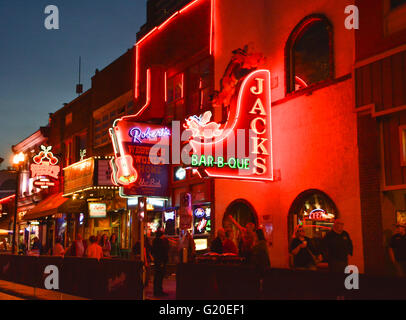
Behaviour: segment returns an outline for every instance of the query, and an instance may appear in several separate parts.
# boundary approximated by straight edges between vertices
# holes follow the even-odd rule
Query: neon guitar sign
[[[133,162],[133,158],[129,155],[125,153],[122,144],[121,138],[121,134],[118,127],[110,128],[109,131],[113,144],[113,147],[115,155],[115,159],[111,160],[111,166],[113,170],[112,177],[113,182],[117,185],[127,186],[137,181],[138,174],[134,167]]]
[[[113,145],[115,157],[111,162],[112,172],[112,180],[115,185],[120,186],[120,195],[125,197],[143,194],[158,195],[161,191],[166,188],[165,176],[167,167],[161,165],[154,162],[160,154],[151,155],[152,146],[162,143],[169,146],[169,139],[171,132],[169,128],[156,125],[137,122],[132,121],[133,116],[128,116],[116,120],[113,125],[109,130]]]

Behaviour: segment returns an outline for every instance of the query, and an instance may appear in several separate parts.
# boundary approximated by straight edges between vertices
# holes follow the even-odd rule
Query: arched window
[[[299,194],[293,202],[290,209],[288,217],[288,221],[289,243],[294,235],[294,231],[297,225],[302,225],[305,230],[305,235],[311,239],[313,243],[313,247],[317,249],[317,251],[321,251],[321,240],[324,236],[332,227],[335,219],[339,217],[339,213],[335,204],[328,195],[321,191],[314,189],[310,189]]]
[[[332,78],[334,73],[333,60],[333,51],[332,26],[328,20],[322,15],[312,15],[302,20],[296,27],[289,38],[286,47],[286,91],[288,93],[303,89],[319,82]]]
[[[250,222],[256,225],[258,224],[257,217],[255,211],[250,203],[244,200],[240,199],[232,202],[227,208],[223,218],[223,227],[228,228],[226,227],[232,226],[232,224],[228,217],[230,214],[241,226],[245,227]]]

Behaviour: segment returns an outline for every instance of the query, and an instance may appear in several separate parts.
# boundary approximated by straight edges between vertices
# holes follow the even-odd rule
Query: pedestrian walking
[[[153,292],[154,296],[165,296],[168,294],[163,291],[163,280],[165,275],[166,269],[166,265],[168,261],[169,245],[169,241],[164,235],[163,231],[160,229],[157,230],[155,239],[153,240],[152,249],[152,254],[154,261],[154,277]]]
[[[396,226],[397,228],[395,234],[391,238],[389,244],[389,255],[398,276],[405,277],[406,275],[406,224],[397,224]]]
[[[293,265],[294,269],[301,269],[316,270],[316,266],[319,259],[316,258],[315,250],[312,244],[311,239],[305,236],[305,231],[304,226],[300,225],[296,227],[295,236],[292,240],[289,250],[293,257]]]
[[[97,239],[95,236],[91,236],[89,239],[90,244],[86,249],[85,253],[86,257],[100,259],[103,257],[103,251],[101,246],[97,243]]]
[[[348,232],[344,231],[344,224],[341,219],[336,219],[332,228],[325,236],[322,241],[322,245],[328,264],[330,272],[343,273],[348,263],[349,256],[352,256],[353,252],[353,244]]]

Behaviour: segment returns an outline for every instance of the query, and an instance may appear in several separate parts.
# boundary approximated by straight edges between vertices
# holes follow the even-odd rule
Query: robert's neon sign
[[[151,130],[151,128],[147,127],[145,131],[141,130],[143,129],[139,127],[130,128],[129,135],[132,139],[133,144],[134,143],[143,143],[143,140],[154,140],[158,138],[166,137],[170,136],[170,130],[166,127],[155,130]]]

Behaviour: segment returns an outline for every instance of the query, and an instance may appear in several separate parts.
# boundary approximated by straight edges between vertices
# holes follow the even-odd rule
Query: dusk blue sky
[[[78,58],[82,56],[82,81],[85,91],[90,88],[91,80],[96,68],[101,70],[133,46],[136,40],[136,33],[146,20],[146,0],[52,0],[47,1],[37,0],[0,0],[0,120],[0,157],[6,159],[0,167],[4,169],[10,164],[11,154],[11,146],[29,136],[48,122],[48,113],[54,112],[76,97],[75,88],[78,81]],[[43,12],[47,5],[56,5],[59,10],[60,30],[48,30],[43,26],[47,15]]]

